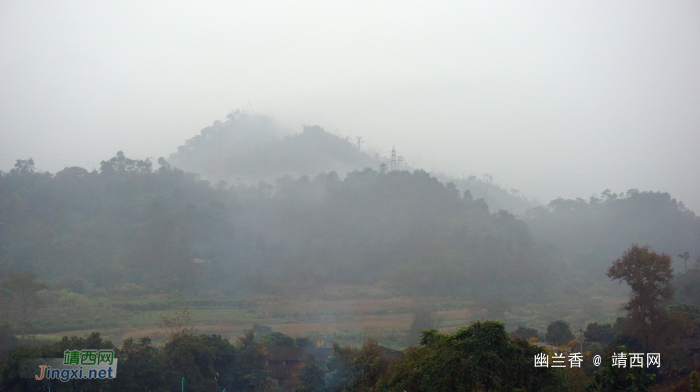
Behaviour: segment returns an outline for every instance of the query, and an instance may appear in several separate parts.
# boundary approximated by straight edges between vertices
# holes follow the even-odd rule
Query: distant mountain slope
[[[295,179],[304,175],[313,178],[322,173],[336,172],[341,178],[352,171],[367,168],[379,170],[382,163],[389,165],[389,158],[374,152],[369,153],[361,151],[346,139],[327,132],[319,126],[304,126],[302,133],[281,137],[286,132],[269,117],[237,111],[229,114],[224,122],[217,121],[210,126],[201,130],[200,134],[186,141],[168,160],[174,166],[189,172],[194,172],[213,182],[222,180],[231,185],[243,183],[256,184],[260,181],[274,183],[276,179],[288,175]],[[541,204],[512,193],[489,180],[472,177],[460,179],[438,173],[430,173],[443,182],[454,182],[461,192],[469,190],[475,199],[483,198],[493,212],[503,209],[521,216],[529,209]],[[399,161],[399,170],[419,170]]]
[[[254,183],[261,180],[272,181],[287,174],[295,178],[305,175],[313,177],[321,173],[334,171],[343,176],[348,172],[369,167],[377,168],[379,163],[367,154],[360,151],[348,140],[329,133],[319,126],[304,126],[302,133],[281,137],[283,130],[270,119],[264,116],[247,114],[239,111],[231,113],[225,122],[216,122],[211,126],[202,130],[200,134],[189,140],[167,159],[171,164],[184,170],[202,174],[204,178],[215,181],[222,180],[232,183],[241,182]]]
[[[474,176],[466,178],[456,178],[432,172],[430,173],[443,182],[453,182],[461,192],[468,190],[475,199],[481,198],[485,200],[491,210],[495,212],[501,210],[505,210],[516,215],[523,216],[528,210],[542,205],[539,201],[530,199],[513,190],[510,192],[492,181],[491,176],[485,175],[483,179],[479,179]]]
[[[582,268],[591,269],[592,275],[601,276],[613,260],[619,257],[633,243],[651,246],[654,250],[667,253],[677,262],[675,266],[676,272],[684,272],[685,265],[677,255],[688,251],[692,259],[687,263],[689,267],[694,266],[693,260],[700,255],[700,218],[667,193],[655,192],[642,192],[633,189],[624,194],[616,194],[606,190],[599,198],[591,197],[589,201],[580,199],[573,200],[557,199],[550,202],[548,206],[542,206],[529,211],[525,220],[535,239],[555,244],[564,258]]]

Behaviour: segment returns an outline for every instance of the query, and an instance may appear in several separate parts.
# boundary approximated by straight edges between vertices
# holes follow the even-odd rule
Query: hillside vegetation
[[[351,172],[342,180],[333,172],[312,178],[281,177],[273,184],[231,187],[213,186],[160,160],[160,168],[153,170],[150,161],[131,160],[120,153],[92,172],[79,168],[68,168],[55,174],[35,172],[31,161],[19,161],[13,170],[0,176],[1,271],[33,270],[43,278],[69,285],[78,278],[110,291],[135,286],[150,292],[219,292],[230,294],[245,292],[270,293],[314,291],[327,284],[352,284],[375,285],[397,293],[485,298],[511,296],[520,300],[544,300],[556,294],[556,283],[544,289],[537,284],[544,278],[556,282],[557,262],[549,250],[534,241],[525,223],[505,211],[491,213],[486,203],[466,193],[460,194],[453,183],[443,184],[423,171],[382,173],[369,169]]]
[[[694,259],[700,257],[700,218],[667,193],[657,192],[641,192],[634,189],[622,194],[616,194],[606,190],[598,197],[592,197],[587,201],[579,198],[574,200],[558,199],[551,201],[548,206],[537,207],[529,211],[525,219],[533,235],[537,240],[549,242],[556,245],[563,258],[595,275],[599,275],[609,266],[610,262],[633,243],[646,244],[659,251],[668,253],[676,260],[675,271],[681,273],[697,264]],[[689,252],[689,259],[686,263],[676,255]]]

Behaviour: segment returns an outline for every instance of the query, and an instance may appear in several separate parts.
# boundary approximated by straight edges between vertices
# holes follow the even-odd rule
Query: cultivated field
[[[586,298],[577,302],[518,305],[507,299],[492,301],[471,301],[446,298],[414,298],[396,297],[364,287],[336,287],[324,289],[322,295],[276,296],[255,295],[237,298],[157,294],[104,295],[82,294],[63,291],[43,293],[48,305],[37,313],[33,327],[36,339],[54,340],[67,335],[83,336],[94,331],[100,332],[103,337],[120,344],[123,339],[149,337],[156,342],[163,342],[163,331],[158,327],[159,315],[172,315],[186,307],[192,310],[192,317],[188,324],[195,327],[198,333],[218,334],[233,340],[256,323],[296,337],[308,337],[317,344],[327,346],[334,342],[357,346],[370,337],[389,347],[401,348],[406,346],[405,336],[410,329],[416,310],[430,310],[437,321],[436,328],[446,333],[479,319],[496,319],[506,322],[509,330],[521,325],[537,328],[542,333],[550,321],[565,318],[575,330],[592,321],[612,322],[618,315],[620,300],[611,298]]]

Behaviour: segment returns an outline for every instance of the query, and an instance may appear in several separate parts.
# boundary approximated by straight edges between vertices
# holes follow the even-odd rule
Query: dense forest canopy
[[[398,294],[449,295],[478,299],[512,297],[521,300],[546,300],[561,290],[563,273],[584,270],[589,272],[590,282],[604,281],[603,271],[612,260],[634,241],[674,255],[686,250],[693,255],[700,253],[700,219],[667,194],[632,191],[623,196],[606,193],[589,201],[560,199],[529,211],[524,221],[505,211],[492,212],[483,198],[475,199],[469,191],[460,192],[454,183],[442,183],[424,171],[353,171],[342,179],[334,172],[322,173],[313,178],[284,176],[271,183],[230,186],[221,182],[213,185],[194,174],[177,169],[161,158],[155,170],[150,160],[131,160],[121,153],[103,162],[98,172],[72,166],[55,174],[36,172],[32,160],[19,160],[13,170],[0,176],[0,272],[31,270],[61,286],[78,277],[110,290],[128,287],[146,292],[176,291],[237,293],[244,292],[279,293],[289,290],[313,291],[327,284],[374,285]],[[544,287],[537,283],[543,279],[551,283]]]
[[[580,198],[573,200],[557,199],[550,202],[548,206],[537,207],[527,212],[526,221],[536,239],[556,244],[562,255],[574,265],[588,269],[594,274],[598,275],[607,268],[612,260],[623,252],[632,243],[647,244],[659,252],[665,252],[673,257],[676,262],[675,269],[679,273],[696,266],[695,259],[700,257],[700,218],[667,193],[657,192],[641,192],[634,189],[622,194],[616,194],[607,190],[598,197],[592,197],[587,201]],[[686,263],[676,256],[687,252],[694,258]]]
[[[150,161],[132,160],[120,153],[91,172],[81,168],[67,168],[55,174],[35,172],[32,161],[19,160],[15,168],[0,177],[1,271],[30,269],[51,280],[71,280],[78,277],[111,290],[130,284],[155,292],[173,290],[239,292],[243,291],[278,292],[285,290],[314,290],[325,284],[359,284],[378,285],[394,292],[485,297],[512,295],[524,299],[546,299],[551,293],[536,284],[543,277],[554,277],[556,261],[547,247],[536,244],[524,222],[504,211],[491,213],[486,203],[467,192],[461,194],[452,183],[444,184],[422,171],[377,172],[371,169],[351,172],[342,180],[333,172],[315,177],[280,177],[274,185],[263,182],[252,186],[216,187],[194,175],[172,168],[162,158],[154,171]]]

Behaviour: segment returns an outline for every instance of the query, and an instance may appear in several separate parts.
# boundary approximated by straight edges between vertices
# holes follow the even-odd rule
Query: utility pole
[[[394,146],[392,146],[390,162],[390,170],[393,171],[397,170],[397,159],[396,152]]]
[[[583,353],[582,344],[583,346],[584,338],[583,333],[583,329],[580,329],[575,331],[580,333],[580,352]]]
[[[686,253],[678,254],[678,257],[684,260],[685,267],[684,271],[687,272],[687,262],[690,257],[690,256],[689,252],[684,252]]]

